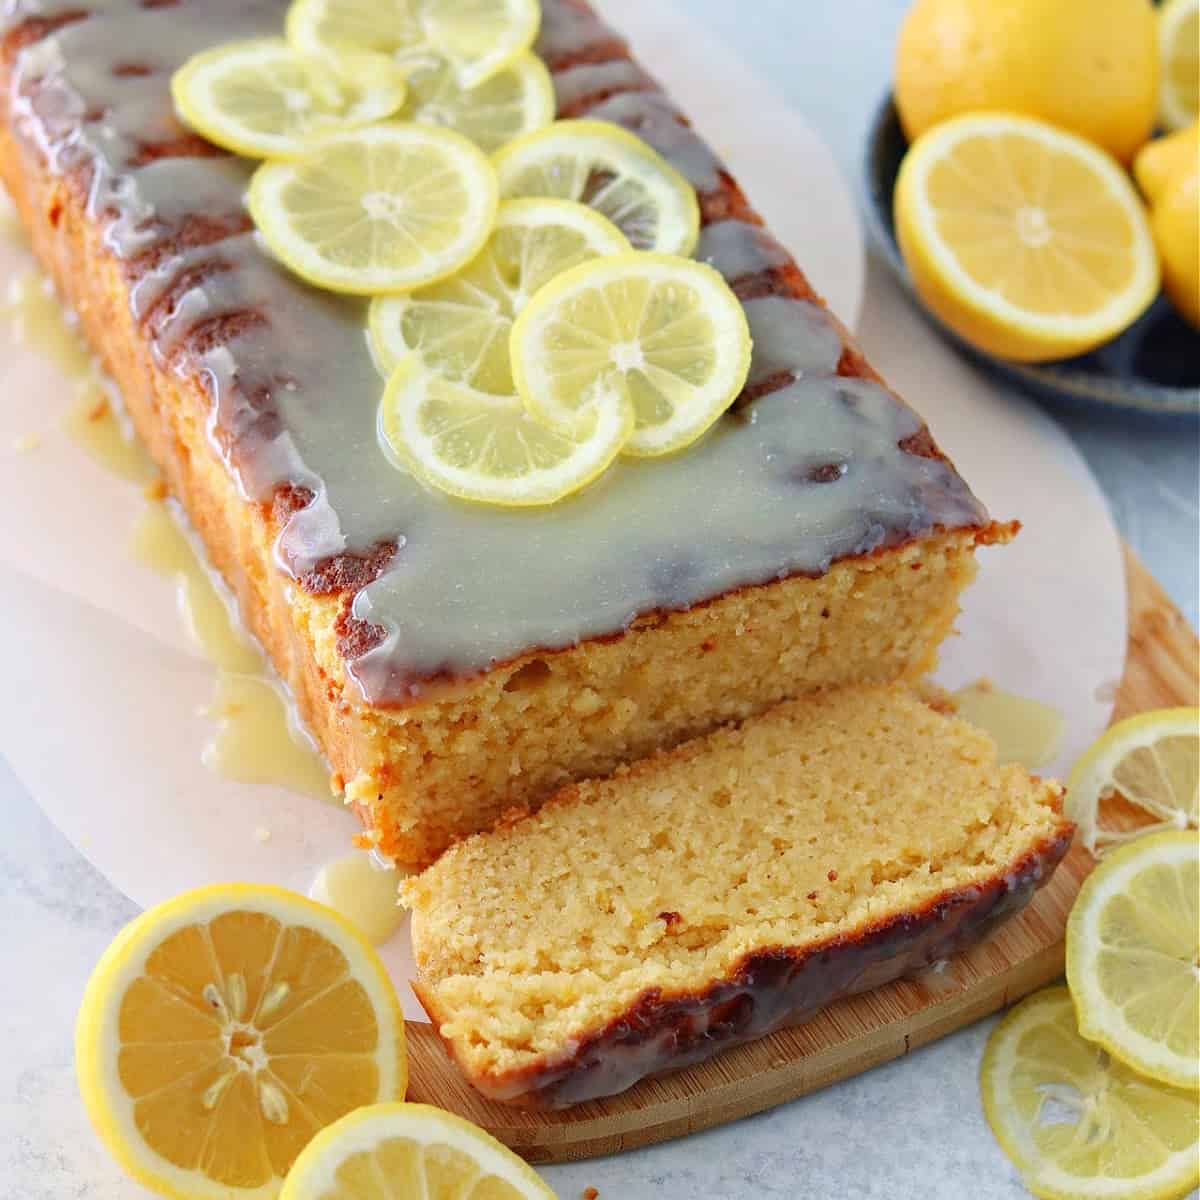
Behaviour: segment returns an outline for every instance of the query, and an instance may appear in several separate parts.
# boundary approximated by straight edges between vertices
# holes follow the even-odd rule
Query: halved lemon
[[[1200,1089],[1200,834],[1192,830],[1147,835],[1115,852],[1085,880],[1069,918],[1066,936],[1066,975],[1076,1004],[1080,1032],[1140,1073],[1180,1088]]]
[[[297,1161],[282,1192],[282,1200],[395,1200],[401,1197],[455,1200],[554,1200],[554,1194],[527,1164],[484,1131],[457,1116],[426,1104],[379,1104],[348,1115],[314,1139]]]
[[[1169,129],[1183,128],[1200,117],[1200,0],[1167,0],[1159,12],[1160,86],[1160,115],[1163,125]]]
[[[376,298],[370,307],[369,320],[373,351],[387,374],[407,355],[416,353],[427,367],[478,390],[511,396],[514,390],[509,361],[509,337],[514,317],[538,289],[559,273],[589,259],[628,251],[628,242],[612,224],[586,206],[562,200],[530,199],[501,202],[495,227],[483,250],[462,270],[449,279],[405,295]]]
[[[553,121],[556,107],[555,95],[549,73],[541,60],[531,53],[524,52],[485,81],[470,88],[463,88],[452,66],[437,55],[428,55],[408,66],[409,97],[402,115],[406,119],[453,129],[467,137],[487,153],[492,153],[514,138],[541,128]]]
[[[590,425],[570,434],[551,429],[527,414],[519,398],[482,392],[425,368],[415,355],[403,361],[387,384],[380,412],[380,434],[402,464],[431,486],[461,499],[510,507],[547,506],[586,486],[603,472],[617,456],[633,428],[633,415],[628,405],[619,401],[594,406]]]
[[[410,123],[389,123],[313,140],[306,156],[291,162],[266,162],[252,177],[248,198],[249,211],[271,250],[293,271],[313,284],[336,291],[360,294],[385,293],[418,287],[452,274],[477,254],[491,232],[498,201],[495,173],[484,154],[461,134]]]
[[[101,958],[85,990],[76,1030],[76,1060],[80,1088],[91,1119],[108,1148],[131,1176],[162,1194],[190,1200],[274,1197],[298,1154],[317,1132],[357,1107],[403,1098],[407,1079],[403,1021],[397,996],[375,951],[349,923],[330,910],[278,887],[220,884],[193,890],[149,910],[125,927]]]
[[[688,256],[694,249],[699,234],[699,209],[695,191],[687,180],[641,139],[612,123],[590,120],[562,120],[508,144],[494,157],[501,190],[506,197],[547,196],[577,201],[591,206],[619,227],[635,248]]]
[[[1070,992],[1063,986],[1038,992],[1017,1006],[992,1030],[980,1069],[984,1114],[1001,1147],[1021,1172],[1023,1184],[1035,1195],[1050,1200],[1164,1200],[1181,1196],[1200,1179],[1197,1096],[1141,1077],[1078,1034]]]
[[[569,431],[616,403],[631,406],[637,423],[623,453],[652,457],[676,451],[696,440],[718,419],[742,390],[750,365],[751,339],[744,309],[723,278],[707,265],[671,255],[631,252],[585,263],[561,275],[539,290],[515,321],[511,337],[512,368],[517,389],[531,415],[553,427]]]
[[[388,54],[404,65],[431,52],[451,63],[463,87],[474,87],[496,74],[534,44],[540,21],[540,0],[294,0],[287,15],[287,38],[305,52],[352,49],[365,49]]]
[[[1103,151],[1076,136],[1032,118],[1000,113],[976,113],[948,120],[921,136],[906,153],[895,190],[896,233],[919,296],[948,327],[974,346],[992,354],[1020,361],[1040,361],[1082,353],[1121,332],[1150,304],[1159,290],[1159,265],[1146,214],[1125,171]]]
[[[1100,856],[1108,846],[1127,841],[1156,830],[1196,828],[1200,821],[1200,709],[1181,707],[1144,712],[1113,725],[1077,761],[1068,780],[1066,812],[1076,825],[1080,843],[1094,856]],[[1155,823],[1124,831],[1100,825],[1100,806],[1105,799],[1117,794],[1155,819]]]
[[[182,120],[210,141],[236,153],[252,157],[293,157],[305,153],[312,136],[362,126],[386,118],[401,108],[407,92],[403,70],[386,57],[362,52],[317,58],[298,53],[281,38],[262,38],[220,45],[190,58],[171,78],[171,92]]]

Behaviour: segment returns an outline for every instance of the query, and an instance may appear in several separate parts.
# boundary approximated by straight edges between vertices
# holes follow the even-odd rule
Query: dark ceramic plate
[[[969,346],[922,308],[941,332],[967,356],[1041,399],[1083,407],[1096,407],[1179,419],[1200,417],[1200,334],[1185,323],[1161,295],[1141,318],[1114,340],[1082,356],[1048,363],[1026,364],[995,358]],[[907,146],[890,93],[881,104],[870,127],[864,164],[868,224],[872,238],[901,282],[912,294],[912,285],[895,237],[892,199],[896,177]]]

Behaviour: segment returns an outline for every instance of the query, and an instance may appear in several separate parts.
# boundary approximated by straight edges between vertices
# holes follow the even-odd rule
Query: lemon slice
[[[376,298],[368,314],[373,349],[386,374],[408,354],[417,353],[427,367],[479,390],[511,396],[514,390],[509,362],[509,337],[514,317],[537,290],[557,274],[592,258],[628,251],[628,243],[615,226],[584,205],[559,200],[531,199],[502,202],[499,208],[496,225],[484,249],[464,269],[451,278],[409,294]]]
[[[1131,840],[1153,830],[1196,828],[1200,820],[1200,708],[1158,709],[1131,717],[1110,727],[1077,761],[1068,780],[1066,807],[1068,816],[1076,824],[1080,843],[1096,857],[1109,845]],[[1101,802],[1116,793],[1157,820],[1155,824],[1124,831],[1104,828],[1099,824]]]
[[[424,285],[453,273],[478,253],[492,229],[498,201],[495,175],[487,158],[462,135],[421,125],[390,123],[313,140],[308,155],[293,162],[270,162],[257,169],[250,183],[248,202],[251,215],[271,250],[293,271],[315,285],[335,291],[362,294],[395,292]]]
[[[526,51],[483,82],[471,88],[462,87],[455,72],[445,60],[431,54],[408,67],[409,98],[402,115],[407,119],[453,129],[467,137],[487,153],[492,153],[514,138],[546,126],[554,119],[556,100],[549,72],[539,58]]]
[[[592,420],[592,409],[618,403],[631,405],[637,424],[623,451],[633,456],[655,456],[674,452],[698,439],[741,392],[750,366],[751,341],[744,309],[722,277],[708,265],[669,255],[632,252],[582,264],[542,287],[517,318],[511,336],[512,368],[518,391],[533,416],[557,429],[572,430],[580,419]]]
[[[407,1077],[402,1013],[394,990],[375,951],[355,929],[334,912],[279,887],[219,884],[188,892],[145,912],[122,931],[101,958],[85,990],[76,1030],[76,1062],[81,1093],[97,1131],[128,1174],[162,1194],[193,1200],[274,1197],[298,1153],[318,1131],[359,1106],[403,1098]]]
[[[183,121],[210,141],[236,153],[252,157],[293,157],[305,153],[312,136],[365,125],[392,115],[405,102],[406,79],[399,67],[383,56],[361,53],[316,58],[299,54],[282,39],[264,38],[221,45],[192,57],[173,75],[170,90]]]
[[[1115,852],[1085,880],[1069,918],[1066,937],[1067,976],[1077,1008],[1080,1032],[1144,1075],[1181,1088],[1200,1089],[1200,836],[1192,830],[1147,835]]]
[[[610,465],[633,429],[633,414],[626,404],[618,402],[595,406],[590,426],[574,435],[557,432],[529,416],[516,395],[503,396],[478,391],[427,369],[414,356],[402,362],[386,388],[380,411],[381,435],[403,465],[428,484],[460,499],[509,507],[549,505],[586,486]]]
[[[1109,155],[1078,137],[1035,119],[1000,113],[976,113],[942,122],[916,141],[902,163],[894,196],[898,241],[920,297],[943,322],[971,344],[991,354],[1023,361],[1040,361],[1081,353],[1121,332],[1151,303],[1160,288],[1158,260],[1145,213],[1127,175]]]
[[[594,208],[620,228],[635,248],[688,256],[695,247],[699,232],[699,209],[695,191],[685,179],[645,142],[618,126],[603,121],[564,120],[509,143],[494,158],[502,192],[506,197],[549,196],[581,202]]]
[[[313,1140],[295,1164],[280,1200],[396,1200],[401,1197],[426,1197],[430,1200],[554,1200],[554,1194],[526,1163],[477,1126],[440,1109],[419,1103],[379,1104],[348,1115]]]
[[[492,77],[533,45],[540,22],[540,0],[294,0],[287,15],[287,38],[300,49],[310,53],[334,50],[364,49],[392,55],[399,63],[408,64],[425,54],[434,54],[452,64],[462,87],[473,87]]]
[[[1001,1147],[1019,1169],[1025,1186],[1036,1196],[1054,1200],[1164,1200],[1181,1196],[1198,1181],[1197,1096],[1140,1077],[1078,1034],[1071,995],[1064,986],[1042,990],[1015,1007],[992,1031],[980,1066],[984,1114]]]
[[[1160,114],[1163,125],[1169,129],[1177,129],[1188,125],[1200,116],[1200,0],[1167,0],[1159,12],[1160,84]]]

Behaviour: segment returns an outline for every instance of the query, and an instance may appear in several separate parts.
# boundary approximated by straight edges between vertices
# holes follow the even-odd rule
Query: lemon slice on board
[[[515,321],[511,337],[512,368],[518,391],[531,415],[556,428],[571,430],[581,418],[590,422],[593,409],[610,407],[614,401],[632,406],[637,424],[622,452],[636,456],[655,456],[674,452],[696,440],[716,421],[742,390],[750,365],[751,341],[744,309],[722,277],[708,265],[670,255],[632,252],[585,263],[559,276],[538,291]]]
[[[1076,825],[1081,844],[1096,857],[1112,844],[1128,841],[1154,830],[1196,828],[1200,820],[1200,709],[1183,707],[1150,711],[1126,719],[1110,727],[1077,761],[1067,783],[1066,813]],[[1101,801],[1116,793],[1154,818],[1155,824],[1124,831],[1105,828],[1099,824]]]
[[[375,951],[351,925],[330,910],[283,889],[242,884],[219,884],[191,891],[147,911],[124,928],[101,958],[85,990],[76,1030],[76,1062],[81,1091],[93,1125],[128,1174],[161,1194],[193,1200],[274,1197],[298,1153],[318,1131],[357,1107],[403,1098],[407,1077],[403,1021],[397,996]]]
[[[591,206],[619,227],[635,248],[688,256],[695,247],[699,232],[699,207],[694,189],[671,165],[641,139],[612,123],[589,120],[562,120],[507,144],[494,158],[502,192],[506,197],[547,196],[577,201]]]
[[[942,122],[914,142],[902,164],[895,191],[896,231],[903,255],[921,299],[951,330],[987,353],[1020,361],[1040,361],[1082,353],[1121,332],[1151,303],[1159,289],[1159,265],[1146,214],[1125,171],[1106,153],[1078,137],[1035,119],[1001,113],[976,113]]]
[[[404,466],[429,485],[461,499],[509,507],[549,505],[578,490],[597,478],[615,458],[633,429],[633,411],[620,401],[596,406],[590,425],[574,434],[561,433],[532,418],[515,395],[504,396],[481,392],[425,369],[414,356],[404,360],[389,381],[380,409],[381,435]]]
[[[1168,130],[1181,128],[1200,118],[1200,0],[1168,0],[1159,11],[1160,89],[1160,116],[1163,124]]]
[[[404,65],[426,54],[433,53],[451,63],[463,87],[474,87],[496,74],[534,44],[540,22],[540,0],[293,0],[286,21],[288,39],[300,49],[310,53],[334,50],[363,49],[389,54]]]
[[[411,123],[387,123],[314,140],[303,159],[263,164],[252,177],[248,198],[250,213],[271,250],[293,271],[318,287],[359,294],[387,293],[421,286],[454,273],[480,250],[492,229],[498,201],[494,170],[480,150],[460,134]]]
[[[526,51],[483,82],[471,88],[463,88],[451,66],[438,56],[427,56],[408,67],[408,100],[402,114],[405,119],[451,128],[467,137],[487,153],[492,153],[514,138],[549,125],[554,119],[556,100],[550,75],[541,60]]]
[[[1140,1073],[1180,1088],[1200,1089],[1200,834],[1192,830],[1147,835],[1115,852],[1085,880],[1069,918],[1066,936],[1067,978],[1075,1001],[1081,1033]]]
[[[348,1115],[314,1139],[295,1164],[282,1193],[282,1200],[394,1200],[400,1197],[427,1197],[431,1200],[554,1200],[554,1194],[527,1164],[486,1132],[457,1116],[429,1105],[400,1103],[376,1105]]]
[[[233,152],[250,157],[293,157],[305,153],[312,136],[362,126],[385,118],[399,110],[406,97],[405,73],[388,58],[363,52],[319,58],[299,54],[280,38],[264,38],[225,44],[191,57],[172,77],[171,90],[175,105],[185,123],[209,140]]]
[[[589,259],[629,251],[628,242],[614,226],[587,206],[560,200],[528,199],[501,202],[495,227],[483,250],[465,268],[449,279],[408,294],[377,298],[370,307],[369,320],[373,351],[385,372],[390,372],[405,356],[416,353],[427,367],[479,390],[510,396],[514,391],[509,361],[509,338],[513,320],[531,296],[554,276]]]
[[[1198,1181],[1198,1096],[1140,1077],[1078,1033],[1071,995],[1065,987],[1053,987],[1037,993],[1016,1006],[993,1030],[984,1053],[980,1075],[984,1114],[1001,1147],[1021,1172],[1023,1184],[1035,1195],[1050,1200],[1166,1200],[1181,1196]]]

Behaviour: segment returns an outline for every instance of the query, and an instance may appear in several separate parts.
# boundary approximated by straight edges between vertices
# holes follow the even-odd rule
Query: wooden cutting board
[[[908,1052],[1001,1008],[1063,973],[1063,932],[1068,911],[1093,860],[1076,846],[1027,909],[983,944],[951,961],[941,972],[929,972],[835,1004],[805,1024],[728,1051],[707,1063],[638,1085],[619,1096],[555,1113],[524,1112],[484,1100],[463,1081],[430,1026],[409,1024],[410,1099],[441,1105],[480,1125],[533,1162],[577,1160],[639,1147],[731,1121],[805,1094]],[[1129,638],[1125,673],[1116,698],[1114,720],[1154,707],[1198,703],[1199,645],[1187,622],[1131,551],[1125,550],[1129,598]]]

